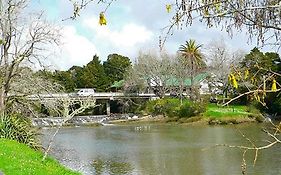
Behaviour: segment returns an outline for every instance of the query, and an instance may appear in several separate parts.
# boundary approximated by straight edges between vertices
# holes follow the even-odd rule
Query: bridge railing
[[[46,99],[61,99],[65,98],[78,99],[87,99],[91,98],[100,99],[105,99],[124,98],[145,98],[158,97],[153,93],[135,93],[127,94],[116,92],[96,92],[88,96],[82,96],[75,93],[65,93],[47,94],[40,94],[28,95],[27,98],[31,100]],[[164,95],[168,96],[171,94],[166,94]]]

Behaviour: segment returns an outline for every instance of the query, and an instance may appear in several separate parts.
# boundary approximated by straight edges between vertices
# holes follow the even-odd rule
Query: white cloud
[[[73,26],[64,26],[62,30],[62,43],[63,43],[60,48],[59,60],[54,60],[54,61],[56,65],[59,69],[67,69],[74,65],[82,66],[83,65],[87,64],[92,58],[95,54],[98,54],[96,47],[89,39],[84,36],[79,35],[76,30]]]
[[[127,53],[131,53],[133,49],[136,53],[139,48],[140,47],[136,48],[136,47],[149,42],[152,40],[153,34],[152,32],[145,27],[134,23],[128,23],[124,25],[118,30],[119,29],[114,29],[114,23],[111,25],[101,26],[98,24],[98,20],[95,16],[91,18],[85,19],[83,22],[84,27],[85,27],[91,30],[94,34],[95,41],[99,42],[99,44],[108,46],[112,47],[108,50],[114,50],[123,52],[127,49]]]

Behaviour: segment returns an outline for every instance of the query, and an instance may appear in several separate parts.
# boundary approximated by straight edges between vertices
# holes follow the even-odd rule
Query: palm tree
[[[204,66],[205,64],[203,60],[203,56],[201,52],[200,51],[200,47],[201,49],[202,45],[197,45],[195,41],[195,40],[190,39],[188,42],[187,40],[185,44],[180,46],[179,48],[179,52],[185,59],[184,61],[183,59],[184,66],[190,66],[190,77],[191,81],[190,94],[192,98],[193,96],[193,87],[194,83],[195,71],[196,71]]]

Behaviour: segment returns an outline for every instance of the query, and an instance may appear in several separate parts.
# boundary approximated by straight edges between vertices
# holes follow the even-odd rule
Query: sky
[[[105,61],[108,55],[113,53],[128,56],[133,63],[140,51],[144,52],[149,51],[159,51],[159,36],[165,36],[162,29],[168,25],[172,14],[166,13],[165,5],[172,2],[174,0],[116,0],[108,9],[105,14],[108,24],[102,27],[98,23],[99,13],[105,9],[105,5],[94,2],[81,12],[79,17],[75,20],[64,20],[72,15],[73,6],[69,0],[32,0],[32,6],[43,11],[47,19],[56,25],[61,26],[62,39],[62,43],[57,51],[54,57],[50,58],[53,69],[66,70],[74,65],[79,66],[85,65],[90,62],[95,54],[98,55],[101,61]],[[228,47],[233,50],[242,49],[248,52],[253,48],[255,43],[248,43],[245,33],[235,32],[231,39],[227,33],[218,28],[214,28],[208,29],[203,25],[196,21],[192,26],[188,26],[182,30],[174,30],[174,34],[168,38],[163,48],[170,54],[175,54],[181,44],[190,39],[195,39],[198,44],[203,44],[203,49],[207,47],[210,42],[216,40],[223,39]]]

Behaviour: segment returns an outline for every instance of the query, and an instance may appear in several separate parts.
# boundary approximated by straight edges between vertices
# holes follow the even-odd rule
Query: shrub
[[[184,99],[181,104],[180,99],[174,98],[163,98],[165,99],[161,99],[150,101],[146,104],[146,106],[145,110],[149,113],[153,115],[163,115],[169,117],[188,117],[195,116],[205,111],[206,107],[205,103],[203,103],[193,102],[187,99]]]
[[[12,114],[10,115],[5,115],[0,117],[0,138],[4,138],[19,141],[17,142],[23,143],[34,149],[38,149],[41,147],[37,138],[38,133],[36,129],[32,127],[31,121],[28,119],[17,114]]]

